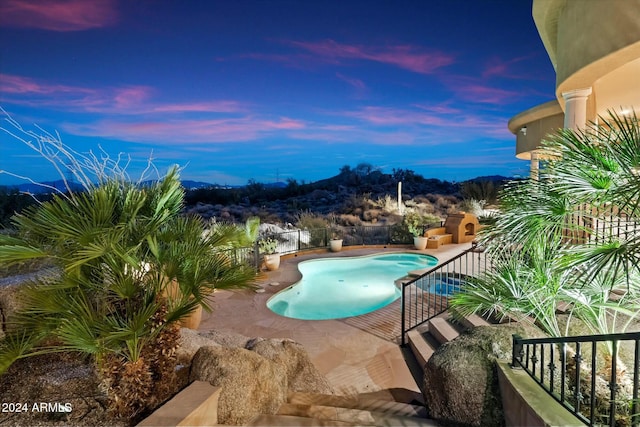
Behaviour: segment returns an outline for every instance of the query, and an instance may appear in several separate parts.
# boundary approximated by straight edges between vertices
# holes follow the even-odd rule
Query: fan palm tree
[[[494,262],[493,268],[480,276],[469,280],[464,290],[453,297],[450,305],[457,316],[479,313],[531,321],[552,336],[568,335],[571,323],[577,319],[593,333],[605,334],[625,331],[640,314],[640,151],[640,127],[636,116],[617,116],[612,113],[608,119],[601,118],[583,131],[561,130],[542,145],[548,160],[541,172],[541,179],[513,182],[506,186],[500,195],[501,213],[494,224],[481,232],[480,238]],[[621,406],[627,406],[631,396],[631,383],[623,368],[619,368],[616,381],[619,388],[618,398]],[[596,400],[608,407],[609,391],[604,387],[596,391]],[[603,348],[609,352],[601,372],[611,372],[613,349],[610,344]],[[567,313],[567,324],[561,329],[557,316],[558,308]],[[568,359],[573,365],[586,363],[570,356],[574,351],[567,345]],[[567,385],[575,388],[575,375],[569,375]],[[611,290],[622,291],[623,295],[611,299]],[[591,382],[582,374],[581,388]],[[595,378],[604,384],[611,377],[608,373],[605,379]],[[588,372],[589,368],[583,365],[578,372]],[[618,358],[615,366],[625,366]]]
[[[640,239],[640,129],[637,117],[611,114],[609,118],[601,118],[583,131],[561,130],[542,145],[548,159],[539,180],[515,181],[506,186],[500,196],[501,212],[496,222],[481,233],[480,239],[496,262],[496,268],[478,279],[470,281],[467,291],[454,297],[451,305],[460,313],[480,312],[519,317],[528,316],[553,335],[563,334],[554,320],[555,310],[536,310],[538,300],[552,308],[559,303],[567,304],[573,315],[588,323],[594,332],[611,333],[611,322],[602,321],[613,312],[631,314],[640,310],[640,301],[637,297],[639,287]],[[622,302],[613,304],[608,301],[609,290],[622,287],[628,293]]]
[[[17,237],[0,236],[0,262],[9,263],[47,257],[61,269],[60,277],[52,282],[35,282],[25,287],[21,295],[21,310],[14,318],[7,337],[0,344],[0,373],[17,359],[48,352],[71,351],[90,355],[95,360],[98,374],[111,399],[113,411],[122,416],[133,416],[163,397],[157,393],[159,387],[166,387],[174,369],[171,362],[178,339],[178,322],[200,306],[208,308],[208,296],[216,289],[234,288],[250,286],[256,274],[248,265],[230,263],[224,250],[246,240],[245,228],[229,225],[218,225],[207,231],[201,218],[181,216],[184,195],[177,171],[174,167],[162,180],[148,186],[133,185],[120,178],[107,179],[83,192],[56,195],[53,200],[29,208],[13,218]],[[169,288],[177,283],[179,292]]]

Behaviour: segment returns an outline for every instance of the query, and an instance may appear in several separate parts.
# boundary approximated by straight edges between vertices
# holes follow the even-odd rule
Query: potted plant
[[[424,219],[421,215],[416,212],[410,212],[405,215],[404,219],[404,223],[408,231],[413,235],[414,239],[414,245],[416,249],[420,250],[424,250],[427,244],[428,238],[424,236]]]
[[[260,252],[264,254],[264,263],[268,270],[272,271],[278,269],[280,264],[280,254],[276,253],[277,245],[278,243],[276,239],[270,237],[259,240],[258,244]]]
[[[342,249],[343,241],[343,233],[341,228],[335,226],[331,228],[331,237],[329,242],[330,246],[330,250],[333,252],[338,252]]]

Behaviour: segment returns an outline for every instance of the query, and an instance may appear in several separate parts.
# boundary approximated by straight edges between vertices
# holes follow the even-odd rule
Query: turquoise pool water
[[[417,287],[426,292],[442,296],[451,296],[455,293],[460,291],[463,283],[463,279],[461,275],[441,273],[436,273],[427,277],[415,284]]]
[[[438,260],[432,256],[413,253],[388,253],[369,256],[316,259],[302,262],[297,266],[303,277],[300,281],[275,295],[267,301],[267,307],[277,314],[287,317],[308,320],[336,319],[355,316],[371,312],[387,305],[399,298],[402,292],[393,282],[413,270],[435,266]]]

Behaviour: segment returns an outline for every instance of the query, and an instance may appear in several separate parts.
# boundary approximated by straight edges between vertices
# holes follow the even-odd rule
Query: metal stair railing
[[[401,345],[406,346],[406,336],[409,331],[425,323],[429,320],[445,312],[448,308],[448,301],[450,296],[464,288],[465,278],[471,276],[476,276],[490,267],[490,262],[485,251],[474,243],[473,246],[451,259],[429,270],[416,278],[402,284],[401,309]]]

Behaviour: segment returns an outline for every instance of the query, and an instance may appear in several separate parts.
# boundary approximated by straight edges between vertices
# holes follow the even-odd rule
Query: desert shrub
[[[430,200],[427,196],[419,195],[418,195],[413,198],[413,202],[415,202],[415,204],[431,204],[432,200]]]
[[[406,226],[400,221],[396,223],[389,226],[389,239],[391,244],[407,244],[413,242],[413,236],[408,230]]]
[[[364,211],[362,216],[365,221],[373,222],[377,221],[380,216],[381,216],[382,212],[380,209],[371,209]]]
[[[423,235],[424,230],[440,222],[440,218],[436,216],[432,215],[426,215],[414,210],[407,212],[404,216],[402,223],[406,230],[413,236],[419,236]]]
[[[386,224],[390,226],[398,224],[401,224],[403,220],[403,215],[402,215],[398,213],[394,213],[389,215],[386,217]]]
[[[446,213],[447,215],[459,213],[460,211],[460,209],[455,205],[451,205],[446,209]]]
[[[298,228],[310,231],[310,245],[313,247],[317,247],[326,245],[327,235],[327,231],[330,225],[329,221],[324,217],[318,214],[313,213],[309,211],[298,213],[295,224]]]
[[[460,192],[465,199],[485,200],[487,203],[492,204],[496,203],[500,187],[491,181],[468,181],[461,183]]]
[[[484,207],[486,203],[484,200],[469,199],[465,199],[458,204],[458,209],[465,212],[470,213],[477,216],[481,216],[484,210]]]
[[[374,203],[375,207],[381,209],[386,212],[390,213],[392,212],[396,212],[398,209],[397,199],[393,198],[388,194],[383,197],[379,197],[377,201]]]
[[[329,222],[327,218],[318,214],[309,211],[306,211],[298,213],[295,225],[299,228],[308,230],[321,228],[325,228],[329,226]]]
[[[437,194],[429,193],[424,196],[432,203],[436,203],[437,200],[442,197],[440,194]]]
[[[452,204],[451,200],[445,197],[441,196],[440,196],[436,199],[435,203],[436,207],[440,209],[448,209]]]
[[[358,226],[362,225],[362,221],[359,216],[355,215],[346,214],[342,214],[337,217],[337,221],[340,225],[347,226]]]
[[[422,212],[425,214],[434,214],[436,213],[436,209],[431,203],[427,202],[426,203],[422,203],[418,206],[420,206],[421,213]]]

